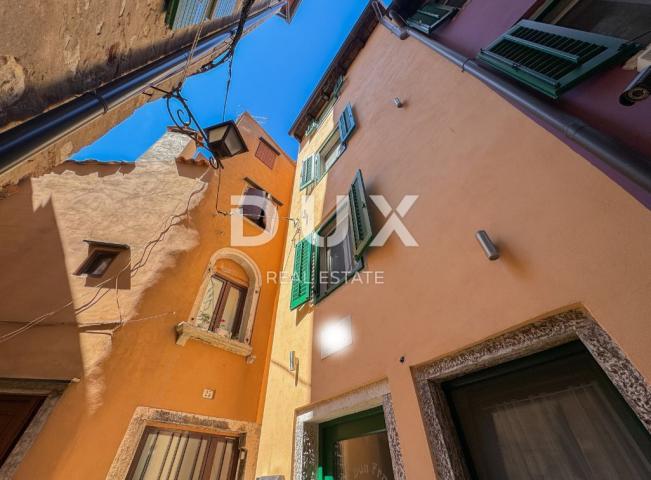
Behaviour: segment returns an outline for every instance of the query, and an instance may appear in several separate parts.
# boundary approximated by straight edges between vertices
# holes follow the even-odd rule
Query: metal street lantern
[[[227,121],[204,129],[207,137],[208,148],[215,157],[219,159],[231,157],[249,151],[234,121]]]
[[[228,158],[249,151],[234,121],[228,121],[203,129],[198,122],[180,91],[182,84],[168,92],[152,85],[151,88],[164,94],[169,115],[179,131],[193,139],[199,147],[203,147],[209,150],[212,156],[207,159],[211,166],[216,169],[223,168],[221,159]]]

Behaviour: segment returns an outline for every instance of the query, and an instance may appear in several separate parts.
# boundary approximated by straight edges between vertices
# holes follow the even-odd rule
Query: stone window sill
[[[244,357],[250,357],[252,352],[252,346],[239,341],[224,337],[216,333],[203,329],[197,327],[187,322],[181,322],[176,326],[177,338],[176,343],[182,346],[186,344],[189,339],[198,340],[216,347]]]

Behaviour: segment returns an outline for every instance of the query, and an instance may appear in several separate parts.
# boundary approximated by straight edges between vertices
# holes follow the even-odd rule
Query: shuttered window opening
[[[358,170],[349,190],[347,210],[342,212],[343,208],[330,217],[317,229],[315,234],[309,235],[297,243],[295,247],[290,302],[290,309],[294,310],[310,300],[314,295],[317,301],[330,293],[363,267],[362,257],[373,238],[373,231],[369,213],[367,196],[361,171]],[[346,235],[341,235],[337,230],[347,223]]]
[[[352,230],[348,225],[350,221],[351,211],[341,211],[329,218],[318,230],[319,241],[314,247],[313,279],[315,299],[317,301],[327,296],[363,267],[363,259],[355,257]],[[345,228],[345,236],[341,233]]]
[[[350,206],[351,218],[351,226],[353,243],[354,255],[359,258],[364,252],[370,243],[373,235],[371,225],[366,192],[361,171],[358,170],[348,193]]]
[[[274,167],[275,161],[279,153],[263,139],[261,137],[255,155],[258,159],[262,161],[265,165],[271,169],[275,168]]]
[[[317,179],[317,172],[320,161],[317,153],[304,159],[302,163],[301,170],[300,189],[303,190],[311,184]]]
[[[208,16],[214,0],[171,0],[169,3],[166,18],[167,24],[173,29],[180,29],[200,23]]]
[[[564,92],[598,71],[623,61],[638,50],[640,46],[615,38],[526,20],[522,20],[485,49],[480,50],[478,58],[486,63],[552,98],[557,98]]]
[[[295,246],[294,265],[292,280],[292,284],[290,304],[290,309],[293,310],[307,302],[311,298],[312,276],[312,259],[313,247],[310,236],[299,241]]]
[[[442,5],[437,2],[428,2],[418,9],[415,14],[408,18],[405,22],[411,27],[429,35],[437,28],[457,13],[458,9],[447,5]]]
[[[153,427],[147,427],[144,433],[126,479],[131,480],[158,479],[163,480],[232,480],[236,479],[239,455],[239,443],[237,438],[225,437],[195,432],[162,429]]]
[[[648,44],[651,40],[651,2],[644,0],[633,1],[629,0],[545,0],[541,5],[532,15],[530,19],[540,22],[624,39],[634,39],[642,44]]]
[[[356,128],[356,122],[355,118],[351,104],[348,104],[343,111],[340,116],[338,123],[341,142],[344,144]]]
[[[15,394],[0,394],[0,467],[10,455],[14,447],[31,422],[45,399],[44,396],[21,395]]]

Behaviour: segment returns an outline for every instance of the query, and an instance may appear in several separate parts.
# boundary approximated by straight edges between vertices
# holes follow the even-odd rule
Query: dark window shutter
[[[341,142],[345,143],[355,129],[356,125],[354,114],[352,108],[352,107],[349,103],[339,117],[339,130]]]
[[[7,458],[25,430],[44,401],[45,397],[41,396],[4,394],[0,394],[0,465],[2,465]]]
[[[314,163],[315,154],[304,159],[302,163],[301,171],[300,190],[304,189],[308,186],[314,181],[315,177],[314,166],[315,168],[315,161]]]
[[[312,272],[312,258],[313,246],[309,236],[299,241],[295,247],[294,270],[293,269],[291,296],[290,301],[290,309],[293,310],[305,303],[311,298]]]
[[[434,2],[427,3],[417,10],[415,14],[407,19],[406,22],[411,27],[429,35],[444,22],[452,17],[459,10],[456,8],[438,4]]]
[[[373,234],[369,215],[367,198],[361,171],[358,170],[349,191],[349,197],[352,237],[355,257],[360,257],[371,242]]]
[[[275,161],[279,153],[272,147],[263,139],[261,138],[256,151],[255,156],[261,161],[268,167],[273,170]]]
[[[486,48],[480,51],[478,58],[486,63],[552,98],[557,98],[564,92],[594,73],[624,60],[636,52],[640,46],[617,38],[526,20],[522,20]]]

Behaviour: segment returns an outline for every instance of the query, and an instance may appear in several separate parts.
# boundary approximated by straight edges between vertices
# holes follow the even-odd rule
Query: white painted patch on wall
[[[352,327],[351,316],[347,316],[343,318],[333,319],[325,323],[321,329],[319,335],[319,340],[321,352],[321,360],[333,354],[342,350],[352,344]]]

